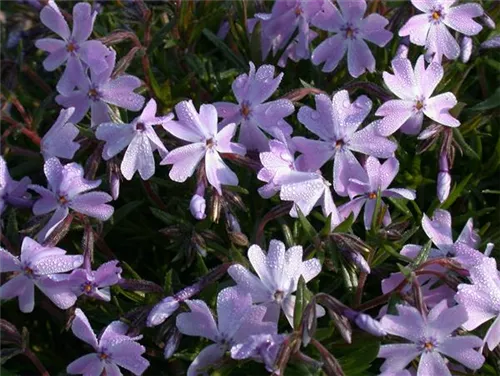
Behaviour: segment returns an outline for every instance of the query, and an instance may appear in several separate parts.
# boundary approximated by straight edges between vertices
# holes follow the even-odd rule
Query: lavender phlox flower
[[[83,256],[79,255],[67,255],[65,250],[55,247],[45,247],[28,237],[24,237],[21,247],[21,256],[17,257],[0,247],[0,272],[15,272],[15,275],[0,287],[0,299],[10,299],[15,297],[19,297],[19,307],[22,312],[27,313],[32,312],[34,308],[34,287],[36,286],[55,304],[62,309],[66,309],[72,306],[75,302],[77,297],[69,288],[57,283],[57,277],[60,277],[60,273],[68,272],[82,265],[83,261]]]
[[[263,152],[260,153],[259,157],[263,167],[258,173],[257,178],[261,181],[268,183],[258,189],[259,194],[264,198],[269,198],[273,196],[282,188],[276,183],[276,179],[293,171],[296,170],[295,163],[293,141],[286,137],[282,137],[281,139],[271,140],[269,142],[269,151]]]
[[[77,3],[73,8],[73,29],[71,33],[67,23],[54,0],[49,0],[47,5],[40,11],[40,18],[43,24],[63,39],[46,38],[37,40],[35,44],[38,48],[48,52],[49,56],[44,60],[43,65],[46,70],[50,71],[54,70],[66,62],[66,69],[57,85],[57,90],[61,93],[70,92],[85,75],[85,71],[88,66],[96,74],[102,73],[108,66],[105,56],[109,54],[109,49],[99,41],[95,40],[88,40],[92,32],[94,23],[97,13],[93,12],[90,4],[83,2]]]
[[[366,230],[371,228],[373,216],[376,204],[377,195],[380,190],[381,197],[403,198],[409,200],[413,200],[417,197],[414,190],[402,188],[388,188],[399,171],[399,161],[395,158],[389,158],[382,165],[376,158],[369,156],[366,160],[364,165],[365,175],[361,180],[355,179],[349,179],[348,192],[351,200],[338,208],[342,218],[347,218],[352,212],[356,219],[364,205],[364,222]],[[382,223],[386,226],[391,223],[391,217],[388,208],[385,203],[381,200],[381,211],[385,208],[385,212]]]
[[[231,123],[240,124],[239,142],[249,149],[255,149],[259,151],[268,151],[268,140],[266,133],[275,136],[278,131],[288,135],[292,133],[292,128],[283,118],[294,112],[294,107],[291,101],[287,99],[282,99],[266,102],[277,89],[283,77],[283,72],[274,78],[275,67],[271,65],[264,65],[255,70],[255,65],[250,61],[250,71],[237,77],[233,83],[232,88],[238,104],[226,102],[218,102],[214,103],[219,116],[223,118],[218,127],[223,127]]]
[[[93,271],[89,269],[82,268],[74,270],[68,278],[66,283],[71,287],[73,292],[78,296],[82,295],[86,295],[96,299],[107,301],[111,301],[110,287],[120,282],[122,269],[116,265],[120,262],[118,260],[114,260],[102,264],[97,270]]]
[[[475,348],[480,347],[482,342],[480,338],[471,335],[461,336],[452,336],[453,332],[468,320],[466,308],[462,305],[454,306],[449,309],[447,303],[444,299],[430,311],[427,316],[422,316],[420,312],[414,307],[402,305],[397,305],[398,315],[385,315],[380,322],[388,334],[394,335],[402,338],[410,342],[385,345],[381,346],[378,356],[386,359],[381,368],[381,372],[396,372],[406,368],[409,363],[419,355],[420,358],[417,375],[421,376],[432,375],[452,376],[442,355],[451,358],[471,369],[476,370],[482,366],[485,359]]]
[[[242,290],[250,294],[254,303],[268,307],[264,321],[278,322],[281,308],[293,327],[293,320],[295,301],[294,293],[297,289],[299,278],[303,276],[306,284],[321,272],[321,265],[317,259],[310,259],[302,262],[303,254],[302,246],[295,246],[286,250],[283,242],[276,240],[271,240],[267,254],[257,245],[252,245],[248,251],[248,257],[258,277],[253,274],[241,265],[233,265],[228,269],[228,273]],[[318,316],[324,315],[324,308],[316,306]]]
[[[166,130],[178,138],[190,143],[173,150],[161,161],[161,165],[169,164],[173,165],[169,175],[171,179],[177,182],[183,182],[193,174],[200,161],[204,158],[206,176],[209,183],[222,195],[221,185],[238,185],[238,179],[236,175],[223,161],[219,153],[232,153],[242,155],[246,153],[245,146],[231,142],[237,127],[234,123],[228,124],[219,131],[217,121],[217,110],[213,105],[207,104],[201,105],[199,114],[196,110],[191,100],[180,102],[174,107],[178,120],[162,124]]]
[[[38,185],[30,185],[29,188],[38,193],[41,197],[33,204],[33,213],[36,215],[46,214],[55,211],[51,218],[45,226],[39,233],[37,237],[41,240],[46,239],[59,223],[63,221],[69,213],[69,209],[82,214],[104,221],[109,219],[112,215],[114,211],[113,207],[105,204],[113,199],[109,194],[101,191],[87,192],[98,187],[101,183],[101,180],[88,180],[84,178],[84,172],[82,166],[75,163],[71,163],[64,165],[56,158],[49,158],[44,165],[44,172],[47,179],[48,189]]]
[[[471,284],[459,284],[455,300],[464,306],[468,315],[468,319],[462,326],[467,330],[473,330],[489,320],[494,319],[485,336],[484,341],[490,350],[494,350],[500,343],[500,274],[497,268],[497,264],[495,259],[490,257],[486,257],[482,259],[481,263],[469,269]]]
[[[122,174],[127,180],[131,180],[137,170],[143,180],[148,180],[154,175],[155,169],[155,162],[153,152],[157,150],[163,159],[168,153],[167,150],[153,128],[154,125],[163,125],[173,119],[173,114],[156,118],[157,105],[154,99],[151,99],[144,108],[140,116],[136,117],[130,124],[108,123],[101,123],[96,130],[96,138],[105,141],[102,156],[104,160],[108,160],[115,156],[126,148],[121,165],[121,170]]]
[[[281,0],[275,2],[270,14],[265,14],[259,13],[254,16],[263,23],[262,42],[262,56],[264,60],[268,54],[272,50],[274,55],[288,43],[296,30],[298,29],[298,33],[296,37],[296,57],[302,59],[307,59],[310,57],[309,40],[310,23],[313,18],[322,8],[325,0],[299,0],[285,1]]]
[[[28,177],[23,177],[19,182],[12,179],[8,170],[7,165],[2,155],[0,157],[0,216],[5,209],[6,204],[8,204],[17,207],[31,207],[32,203],[30,196],[27,192],[28,187],[31,183],[31,179]]]
[[[75,110],[69,121],[75,124],[81,121],[90,108],[91,112],[91,126],[94,127],[100,124],[111,120],[109,105],[113,105],[133,111],[138,111],[144,106],[144,97],[138,94],[134,93],[134,90],[141,86],[141,82],[137,77],[124,74],[114,78],[110,77],[115,67],[116,52],[112,49],[105,58],[108,65],[106,69],[99,73],[90,71],[90,78],[86,75],[80,78],[75,82],[76,90],[66,92],[61,94],[56,97],[56,102],[65,108],[74,107]]]
[[[460,48],[457,42],[450,32],[448,28],[455,30],[467,36],[477,35],[482,29],[482,26],[473,20],[474,17],[482,16],[484,12],[481,5],[473,2],[456,6],[452,6],[457,0],[435,0],[433,1],[411,0],[412,4],[423,13],[411,17],[403,27],[399,30],[399,36],[409,36],[412,43],[425,47],[427,52],[435,54],[437,61],[441,61],[442,55],[444,55],[449,59],[455,59],[459,56]]]
[[[285,335],[275,334],[259,334],[257,335],[253,335],[249,337],[243,342],[232,347],[231,350],[231,357],[238,360],[251,358],[251,359],[263,362],[265,365],[268,372],[274,372],[275,362],[281,346],[286,337]]]
[[[340,10],[330,1],[325,1],[323,8],[312,20],[312,24],[323,30],[331,31],[335,34],[319,44],[313,52],[311,60],[316,66],[324,62],[323,72],[332,72],[347,52],[347,62],[349,74],[354,77],[358,77],[366,71],[375,72],[375,59],[365,41],[371,42],[381,47],[385,46],[392,38],[392,33],[384,29],[388,23],[387,19],[376,13],[371,14],[364,18],[366,10],[366,0],[337,0]]]
[[[124,323],[120,321],[114,321],[109,324],[97,338],[87,318],[81,309],[77,308],[75,312],[75,317],[71,326],[73,334],[78,338],[91,346],[96,351],[83,356],[70,363],[67,367],[66,372],[70,374],[96,375],[100,375],[105,371],[107,375],[120,376],[123,374],[119,368],[120,366],[135,375],[142,375],[149,366],[149,361],[142,357],[146,350],[144,346],[140,345],[137,341],[141,339],[142,335],[134,337],[127,336],[128,326]]]
[[[79,143],[74,141],[79,132],[78,128],[72,123],[68,121],[74,112],[74,107],[69,107],[68,109],[60,111],[59,115],[55,122],[49,130],[44,136],[41,141],[40,150],[45,160],[54,157],[62,158],[72,160],[76,152],[80,147]]]
[[[457,104],[454,94],[449,92],[430,97],[443,77],[443,68],[438,62],[432,62],[426,69],[424,56],[420,56],[413,69],[409,59],[395,59],[391,62],[394,74],[384,72],[383,76],[386,86],[400,99],[390,100],[377,109],[375,115],[383,117],[378,126],[378,132],[382,135],[390,135],[399,129],[406,134],[416,135],[421,131],[424,115],[436,122],[451,127],[458,127],[461,123],[447,112]]]
[[[353,151],[381,158],[387,158],[392,156],[397,147],[396,144],[376,133],[378,122],[374,122],[360,130],[358,129],[371,110],[372,104],[371,100],[363,95],[351,103],[347,91],[343,90],[334,94],[332,98],[324,94],[315,95],[316,111],[306,105],[300,108],[298,115],[299,121],[305,125],[308,130],[318,136],[321,140],[313,140],[302,137],[294,137],[293,141],[298,151],[302,153],[306,164],[311,172],[319,169],[330,159],[334,158],[333,175],[333,183],[335,191],[340,195],[346,196],[348,180],[357,174],[359,179],[363,174],[355,157]]]
[[[206,302],[199,300],[185,300],[191,312],[179,314],[176,319],[176,325],[180,332],[186,335],[203,337],[215,342],[202,350],[188,368],[187,375],[192,376],[203,374],[206,368],[220,360],[226,351],[247,340],[249,336],[260,334],[275,334],[277,330],[276,323],[262,321],[266,312],[266,307],[252,305],[252,298],[250,294],[234,287],[223,289],[217,296],[217,324]]]

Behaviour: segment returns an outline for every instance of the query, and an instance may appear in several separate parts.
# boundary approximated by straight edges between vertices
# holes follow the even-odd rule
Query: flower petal
[[[201,300],[186,300],[185,302],[191,310],[190,312],[179,314],[176,319],[176,325],[180,332],[186,335],[193,336],[198,336],[206,338],[216,342],[219,332],[211,312],[205,302]]]
[[[88,320],[88,319],[84,313],[80,308],[76,308],[75,313],[75,317],[73,321],[71,326],[73,334],[78,338],[83,341],[90,345],[97,350],[98,348],[98,344],[96,336]]]
[[[88,192],[80,195],[74,198],[71,202],[70,207],[74,210],[78,212],[100,220],[105,221],[109,219],[112,215],[114,211],[114,208],[106,203],[112,201],[112,197],[108,194],[104,192]]]

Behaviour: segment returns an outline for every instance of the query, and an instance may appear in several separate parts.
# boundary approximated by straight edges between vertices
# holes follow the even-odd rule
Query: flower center
[[[432,14],[432,18],[437,21],[438,20],[440,19],[442,15],[440,11],[434,11]]]
[[[69,202],[67,198],[65,197],[67,196],[61,195],[60,195],[58,199],[58,202],[62,205],[64,205],[68,203]]]
[[[297,6],[295,10],[295,14],[297,17],[300,16],[303,12],[302,10],[299,5],[298,8]]]
[[[136,125],[136,129],[137,131],[141,131],[141,132],[145,130],[145,124],[141,122],[138,122]]]
[[[377,198],[377,194],[373,192],[372,192],[368,194],[368,198],[371,199],[375,199]]]
[[[32,278],[34,276],[34,272],[29,266],[25,266],[23,269],[23,271],[26,277]]]
[[[429,21],[435,24],[439,24],[443,19],[445,15],[441,6],[438,6],[434,8],[430,14],[429,19]]]
[[[240,111],[241,115],[247,120],[251,112],[250,105],[249,107],[248,103],[242,103]]]
[[[96,101],[98,101],[100,97],[100,95],[98,91],[95,87],[92,87],[88,92],[88,96],[91,100]]]
[[[429,338],[422,340],[420,343],[421,351],[428,352],[434,351],[437,345],[437,341],[433,338]]]
[[[215,144],[214,140],[212,139],[214,138],[209,138],[211,139],[206,140],[206,147],[208,148],[212,148]]]
[[[282,301],[284,297],[284,292],[280,290],[276,290],[276,292],[274,294],[274,300],[278,303],[280,304]]]
[[[351,23],[348,23],[342,27],[341,30],[346,34],[344,34],[346,39],[355,39],[358,32],[358,28],[354,27]]]
[[[87,294],[91,292],[92,291],[94,287],[92,283],[87,281],[88,282],[83,283],[81,286],[82,291]]]
[[[109,358],[109,355],[104,352],[102,352],[98,355],[100,360],[105,360]]]
[[[73,42],[69,42],[66,47],[67,52],[72,53],[78,50],[78,46],[74,43]]]
[[[415,105],[415,109],[418,111],[420,111],[424,106],[424,105],[423,101],[419,100],[418,99]]]
[[[343,140],[341,138],[340,140],[336,140],[335,145],[335,149],[338,149],[343,148],[341,147],[345,144]]]

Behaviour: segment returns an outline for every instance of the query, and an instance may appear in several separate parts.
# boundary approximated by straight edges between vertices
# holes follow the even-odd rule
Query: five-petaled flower
[[[120,321],[114,321],[106,327],[98,340],[87,318],[81,309],[77,308],[75,312],[75,317],[71,326],[73,333],[76,337],[90,345],[96,352],[88,354],[77,359],[68,365],[66,370],[68,374],[101,375],[105,369],[106,375],[122,375],[119,366],[125,369],[136,375],[142,375],[149,366],[149,361],[142,356],[146,350],[144,346],[140,345],[137,341],[141,339],[142,335],[135,337],[131,337],[127,336],[128,326],[124,323]]]
[[[467,313],[465,307],[461,305],[448,308],[447,302],[443,300],[430,311],[427,316],[422,316],[416,308],[397,304],[398,316],[386,315],[381,319],[381,324],[387,333],[400,337],[411,342],[385,345],[381,346],[378,357],[386,359],[381,368],[381,372],[397,372],[407,367],[410,362],[420,355],[420,360],[417,372],[419,376],[435,375],[452,376],[442,355],[449,357],[469,368],[475,370],[479,369],[485,360],[481,353],[473,349],[480,347],[482,343],[481,339],[473,335],[453,336],[453,332],[467,321]]]
[[[277,89],[283,77],[283,72],[274,78],[274,67],[270,65],[262,65],[256,72],[254,64],[250,62],[250,74],[243,74],[237,77],[232,85],[233,92],[239,104],[220,102],[213,103],[219,116],[223,117],[220,127],[231,123],[240,124],[239,142],[247,148],[262,151],[268,150],[268,140],[266,135],[263,131],[276,137],[278,131],[288,135],[292,133],[292,128],[283,118],[293,113],[294,109],[292,102],[286,99],[280,99],[264,103]]]
[[[378,125],[378,132],[382,135],[389,135],[401,128],[402,132],[414,135],[420,132],[425,115],[435,122],[451,127],[458,127],[461,123],[447,112],[458,103],[453,93],[449,92],[430,97],[443,77],[443,68],[438,62],[431,62],[426,70],[423,54],[418,60],[413,70],[410,60],[405,58],[392,60],[392,66],[394,75],[384,72],[383,77],[385,83],[394,94],[401,99],[389,100],[376,110],[376,116],[383,116]]]
[[[71,290],[59,282],[60,273],[68,272],[82,265],[83,261],[83,256],[79,255],[67,255],[65,250],[55,247],[45,247],[28,237],[24,237],[21,247],[21,257],[17,257],[0,247],[0,272],[15,272],[15,275],[0,287],[0,299],[10,299],[15,297],[19,297],[19,307],[22,312],[28,313],[33,311],[35,302],[34,291],[36,286],[55,304],[62,309],[66,309],[72,306],[75,302],[77,297]]]
[[[44,68],[49,71],[53,71],[66,62],[66,69],[57,85],[57,90],[61,93],[66,93],[72,90],[79,80],[85,77],[85,72],[88,68],[96,74],[103,72],[108,66],[105,56],[109,54],[109,49],[99,41],[95,40],[88,40],[92,32],[94,23],[97,13],[93,11],[91,5],[85,2],[77,3],[73,8],[73,29],[71,33],[67,23],[54,0],[50,0],[46,6],[40,11],[40,18],[43,24],[62,38],[62,40],[51,38],[38,39],[35,44],[38,48],[48,52],[49,56],[43,62]]]
[[[187,376],[195,376],[203,373],[204,369],[220,360],[226,351],[230,350],[234,346],[242,343],[247,340],[249,336],[260,334],[276,334],[277,328],[276,323],[262,321],[267,311],[265,307],[252,305],[252,297],[249,293],[234,287],[223,289],[217,296],[217,325],[210,310],[203,300],[188,300],[184,301],[192,311],[179,314],[176,319],[176,325],[180,332],[186,335],[203,337],[209,339],[215,343],[204,348],[192,362],[187,372]]]
[[[64,165],[56,158],[49,158],[44,165],[44,171],[48,184],[48,189],[38,185],[30,185],[29,188],[38,193],[41,197],[33,204],[33,213],[36,215],[46,214],[55,211],[51,218],[38,235],[38,240],[45,240],[55,228],[59,224],[68,216],[70,209],[82,214],[105,221],[111,217],[114,211],[113,207],[105,203],[112,201],[112,197],[103,191],[86,192],[96,188],[101,184],[101,180],[88,180],[84,178],[84,172],[82,166],[75,163],[71,163]]]
[[[349,74],[354,77],[358,77],[366,71],[375,72],[375,60],[365,40],[384,48],[392,37],[392,33],[384,29],[389,21],[377,13],[370,14],[365,18],[366,0],[337,0],[340,10],[330,1],[325,1],[322,10],[312,19],[312,24],[321,29],[336,33],[318,45],[312,54],[311,60],[316,65],[325,62],[322,71],[331,72],[336,68],[347,51],[347,63]]]
[[[193,174],[200,161],[204,158],[206,176],[210,184],[221,194],[222,190],[221,185],[238,185],[238,179],[236,175],[224,162],[219,153],[232,153],[242,155],[246,153],[245,147],[231,141],[236,131],[236,124],[230,123],[218,131],[217,112],[215,106],[206,104],[201,105],[199,114],[191,101],[182,101],[174,107],[178,121],[170,121],[162,125],[168,132],[181,139],[191,143],[173,150],[162,160],[161,165],[169,164],[173,165],[169,175],[171,179],[177,182],[183,182]]]
[[[423,13],[411,17],[399,31],[399,36],[409,36],[412,43],[425,47],[428,53],[434,54],[437,61],[441,61],[443,54],[449,59],[456,59],[460,53],[460,47],[455,39],[451,34],[448,28],[455,30],[467,36],[477,35],[483,27],[472,18],[481,16],[484,12],[480,4],[472,3],[463,4],[456,6],[452,6],[457,0],[432,0],[434,1],[411,0],[412,4]]]
[[[121,164],[121,171],[123,175],[127,180],[131,180],[137,170],[143,180],[147,180],[153,176],[155,171],[155,162],[153,152],[158,149],[161,157],[165,157],[168,153],[162,142],[153,129],[153,125],[165,124],[173,118],[172,114],[162,117],[156,117],[157,107],[155,100],[151,99],[144,108],[140,116],[136,118],[129,124],[107,123],[103,123],[99,125],[96,131],[96,138],[106,142],[103,149],[102,155],[105,160],[109,160],[124,149],[127,148]]]
[[[55,157],[67,159],[71,160],[74,156],[76,152],[80,147],[79,143],[74,141],[79,132],[78,128],[68,120],[74,114],[74,107],[70,107],[65,110],[61,110],[59,115],[56,121],[42,139],[40,146],[40,150],[45,160]]]
[[[90,70],[90,78],[86,75],[78,78],[75,84],[76,90],[66,92],[62,93],[56,97],[56,102],[65,108],[74,107],[74,113],[68,121],[73,123],[77,123],[81,121],[90,108],[91,112],[91,126],[94,127],[104,122],[111,121],[109,104],[124,108],[133,111],[138,111],[144,106],[144,97],[138,94],[134,93],[134,90],[141,86],[141,82],[137,77],[124,74],[114,78],[111,76],[115,66],[116,53],[112,49],[106,57],[107,68],[98,74]]]
[[[289,322],[293,327],[293,321],[295,298],[292,294],[296,291],[300,277],[302,276],[307,283],[320,273],[321,265],[316,258],[303,261],[303,250],[301,246],[294,246],[287,250],[283,242],[271,239],[267,256],[258,245],[252,245],[248,251],[248,257],[258,277],[239,264],[231,266],[228,270],[229,274],[237,284],[238,288],[250,294],[254,303],[267,307],[265,321],[278,322],[281,308]],[[324,315],[324,309],[318,305],[316,309],[319,316]]]

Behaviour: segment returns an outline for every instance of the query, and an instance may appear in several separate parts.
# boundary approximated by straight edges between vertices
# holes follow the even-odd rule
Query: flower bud
[[[493,49],[500,48],[500,35],[497,35],[487,40],[480,45],[480,48],[483,49]]]
[[[361,329],[375,336],[384,336],[387,334],[379,322],[368,315],[361,313],[359,313],[354,321],[357,326]]]
[[[206,216],[205,212],[206,208],[206,203],[205,199],[201,196],[197,194],[194,194],[192,198],[190,204],[190,209],[191,213],[195,218],[199,220],[203,220]]]
[[[182,335],[175,325],[172,328],[167,335],[168,337],[165,343],[164,354],[165,359],[169,359],[176,351],[180,343],[182,336]]]
[[[483,25],[493,30],[496,28],[496,25],[493,19],[486,13],[484,13],[480,18],[481,23],[483,23]]]
[[[441,153],[439,160],[439,167],[440,169],[438,174],[437,183],[437,195],[440,202],[444,202],[448,197],[450,192],[451,182],[451,176],[449,173],[449,166],[447,157],[445,153]]]
[[[463,63],[467,63],[469,60],[471,56],[473,47],[473,43],[471,38],[467,36],[464,36],[461,41],[460,46],[460,59]]]

